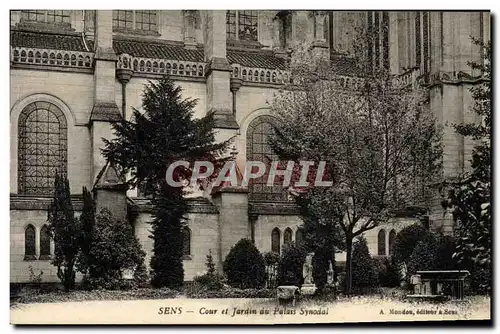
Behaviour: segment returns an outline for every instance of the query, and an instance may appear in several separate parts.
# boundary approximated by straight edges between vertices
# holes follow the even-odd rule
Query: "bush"
[[[370,256],[365,237],[360,237],[355,243],[353,247],[352,260],[352,287],[355,291],[363,293],[368,291],[378,285],[378,277],[374,262]]]
[[[439,235],[437,239],[437,248],[438,246],[437,255],[437,263],[436,267],[441,270],[455,270],[462,269],[458,262],[453,256],[456,251],[455,239],[450,236]]]
[[[220,290],[215,291],[215,290],[200,289],[199,287],[193,286],[188,289],[186,295],[190,298],[200,299],[207,298],[276,298],[276,289],[241,289],[230,287],[226,287]]]
[[[418,271],[439,269],[437,268],[438,252],[438,246],[436,241],[430,239],[426,241],[421,241],[417,244],[412,253],[408,262],[408,270],[407,279],[413,275]]]
[[[123,222],[115,220],[108,209],[102,209],[96,217],[95,227],[92,234],[92,239],[89,256],[88,273],[84,278],[84,286],[89,289],[96,289],[100,288],[109,289],[124,289],[131,288],[142,279],[146,276],[146,269],[144,265],[144,260],[145,254],[139,242],[133,233],[132,226],[127,222]],[[127,282],[122,279],[122,270],[134,270],[134,280]]]
[[[398,287],[400,284],[400,279],[398,269],[396,264],[390,258],[386,257],[378,257],[373,259],[375,267],[377,271],[379,280],[379,285],[383,287]]]
[[[278,268],[278,285],[293,285],[298,286],[302,285],[303,281],[303,267],[305,260],[305,253],[302,248],[298,247],[294,244],[289,244],[284,248],[283,253],[279,261]]]
[[[395,260],[395,263],[402,265],[407,265],[411,255],[413,251],[416,246],[420,241],[424,241],[432,239],[432,234],[420,224],[418,223],[406,227],[401,230],[396,236],[394,242],[392,251],[393,253],[393,260]]]
[[[247,239],[241,239],[231,249],[224,262],[223,267],[224,273],[226,274],[229,284],[234,287],[245,288],[259,288],[263,286],[265,282],[265,265],[264,258],[252,242]]]
[[[223,287],[224,283],[224,277],[217,272],[215,268],[215,264],[212,257],[211,250],[209,250],[209,254],[205,257],[207,258],[206,263],[207,273],[199,276],[195,276],[193,280],[195,284],[197,284],[201,287],[205,289],[212,290],[219,290]]]
[[[275,265],[279,263],[280,259],[280,257],[279,253],[273,252],[267,252],[263,255],[264,257],[264,259],[267,266]]]

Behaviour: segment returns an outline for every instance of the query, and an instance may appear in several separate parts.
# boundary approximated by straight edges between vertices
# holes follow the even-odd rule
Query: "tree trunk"
[[[352,278],[351,280],[352,275],[351,271],[352,265],[351,261],[352,259],[352,246],[353,236],[351,235],[346,235],[346,265],[345,286],[345,294],[349,295],[351,294],[352,286]]]

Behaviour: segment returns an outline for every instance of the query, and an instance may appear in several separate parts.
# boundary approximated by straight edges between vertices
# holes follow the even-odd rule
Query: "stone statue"
[[[327,272],[327,283],[328,285],[332,285],[334,281],[334,272],[332,262],[333,261],[329,260],[329,268]]]
[[[309,253],[306,257],[305,262],[303,266],[303,271],[304,285],[308,285],[313,284],[313,272],[312,261],[313,253]]]

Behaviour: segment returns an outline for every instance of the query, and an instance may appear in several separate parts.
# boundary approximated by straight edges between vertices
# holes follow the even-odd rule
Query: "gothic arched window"
[[[45,225],[41,228],[40,233],[40,259],[49,259],[51,254],[50,251],[50,235],[49,230],[47,225]]]
[[[295,241],[296,245],[300,246],[303,242],[304,241],[303,238],[303,233],[301,228],[300,228],[298,229],[297,230],[295,236]]]
[[[183,254],[184,256],[188,256],[191,255],[191,230],[187,227],[186,227],[182,230],[183,246]]]
[[[62,111],[56,105],[46,102],[33,102],[24,108],[19,117],[18,130],[18,192],[22,194],[31,195],[49,195],[53,192],[54,182],[56,172],[62,175],[66,175],[67,161],[67,126],[66,119]]]
[[[272,186],[267,186],[268,172],[273,161],[278,161],[278,156],[272,150],[268,142],[268,138],[274,134],[273,124],[275,119],[269,116],[259,116],[252,121],[248,127],[247,134],[247,161],[259,161],[264,163],[266,167],[266,173],[261,177],[249,180],[249,194],[250,200],[263,201],[287,201],[287,194],[283,186],[279,185],[279,182],[275,182]]]
[[[35,227],[31,224],[26,227],[25,232],[25,255],[24,260],[35,260],[36,258],[36,246]]]
[[[291,229],[290,228],[286,228],[284,232],[284,244],[287,245],[292,243],[292,235],[293,233]]]
[[[381,229],[378,234],[378,255],[386,255],[386,243],[385,245],[386,234],[385,230]]]
[[[276,253],[280,253],[280,231],[278,228],[274,228],[272,231],[271,238],[271,251]]]
[[[393,254],[392,253],[392,248],[396,237],[396,233],[394,229],[392,229],[389,234],[389,255]]]

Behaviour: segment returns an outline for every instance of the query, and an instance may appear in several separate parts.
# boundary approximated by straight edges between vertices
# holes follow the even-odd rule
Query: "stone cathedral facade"
[[[10,13],[11,36],[10,41],[10,217],[11,282],[26,282],[29,278],[29,266],[44,272],[43,281],[57,281],[56,268],[49,264],[55,246],[47,234],[47,207],[50,202],[55,169],[68,175],[76,213],[82,208],[81,193],[83,186],[94,190],[98,207],[110,207],[117,218],[128,219],[147,253],[148,264],[152,246],[149,234],[150,205],[138,190],[125,190],[113,170],[107,167],[100,153],[103,138],[112,137],[111,123],[123,117],[129,119],[133,108],[141,109],[141,95],[144,84],[167,73],[181,86],[186,97],[197,98],[196,117],[211,111],[216,111],[219,140],[236,136],[234,149],[237,163],[273,157],[265,139],[270,133],[273,120],[267,103],[288,78],[286,64],[289,51],[298,43],[309,42],[320,53],[327,56],[340,79],[348,86],[356,75],[350,56],[357,25],[368,25],[381,34],[372,51],[374,61],[389,68],[404,83],[409,84],[423,75],[429,87],[429,106],[444,129],[443,174],[452,178],[467,169],[472,143],[456,134],[450,124],[475,120],[470,108],[473,102],[468,90],[481,73],[472,73],[466,62],[480,59],[480,49],[471,42],[470,35],[487,41],[490,37],[490,17],[488,12],[388,12],[278,11],[231,10],[227,11],[126,10],[17,10]],[[283,245],[301,238],[301,222],[294,207],[279,188],[255,183],[249,188],[222,188],[211,196],[191,198],[188,228],[184,233],[185,242],[184,257],[185,279],[189,281],[204,269],[205,256],[210,250],[219,266],[231,248],[240,238],[251,238],[261,252],[280,251]],[[390,225],[380,227],[365,233],[372,255],[387,256],[397,230],[419,220],[409,211]],[[449,232],[451,227],[437,199],[424,216],[431,229],[443,229]]]

